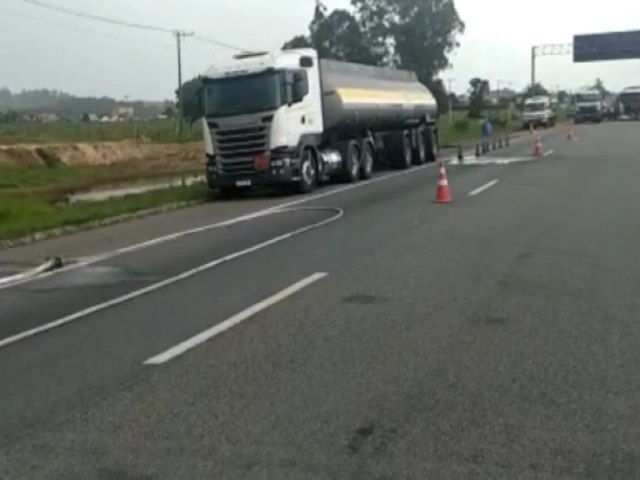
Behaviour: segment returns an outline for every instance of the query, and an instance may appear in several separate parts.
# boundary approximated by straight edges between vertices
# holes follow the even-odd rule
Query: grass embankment
[[[192,126],[185,125],[182,134],[178,136],[175,120],[150,120],[148,121],[99,122],[70,122],[32,123],[26,122],[0,123],[0,145],[11,145],[25,143],[31,144],[89,142],[104,142],[145,139],[157,143],[179,143],[201,140],[200,122],[196,122]]]
[[[67,203],[68,196],[74,192],[85,191],[93,187],[112,185],[124,182],[165,178],[191,173],[194,167],[182,168],[175,166],[155,170],[140,162],[131,161],[109,166],[69,166],[22,168],[0,168],[0,240],[14,239],[41,231],[62,227],[76,226],[179,202],[187,202],[205,199],[205,188],[201,185],[170,188],[103,201]]]

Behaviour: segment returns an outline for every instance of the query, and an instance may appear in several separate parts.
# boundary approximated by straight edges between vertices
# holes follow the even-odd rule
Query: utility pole
[[[177,133],[179,138],[181,138],[183,126],[184,111],[183,110],[182,85],[182,38],[193,36],[194,32],[188,32],[176,30],[174,34],[176,38],[177,50],[178,74],[177,106]]]
[[[537,47],[532,45],[531,50],[531,84],[532,88],[535,84],[536,80],[536,63]]]
[[[448,85],[448,106],[449,124],[452,125],[453,123],[453,112],[451,96],[453,92],[452,90],[452,86],[455,79],[453,78],[449,78],[447,79]]]

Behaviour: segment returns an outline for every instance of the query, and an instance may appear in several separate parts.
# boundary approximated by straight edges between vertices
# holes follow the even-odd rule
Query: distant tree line
[[[135,116],[142,118],[148,118],[155,117],[163,113],[167,107],[164,102],[145,102],[139,101],[121,102],[109,97],[79,97],[59,91],[43,89],[37,90],[25,90],[15,93],[3,87],[0,91],[0,113],[4,111],[0,119],[6,122],[12,119],[18,119],[22,113],[31,113],[43,111],[55,114],[61,118],[66,118],[75,120],[86,119],[90,113],[98,116],[111,115],[117,105],[125,104],[134,108]]]

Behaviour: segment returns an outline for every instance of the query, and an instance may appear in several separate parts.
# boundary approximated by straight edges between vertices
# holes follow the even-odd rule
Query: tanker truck
[[[316,51],[308,48],[274,53],[250,52],[237,55],[227,64],[211,66],[202,77],[201,101],[204,113],[203,122],[207,183],[210,188],[220,190],[223,195],[235,194],[238,190],[262,186],[291,187],[301,193],[312,192],[319,184],[335,181],[355,182],[371,178],[375,166],[382,165],[400,169],[435,161],[437,153],[437,107],[434,97],[412,72],[320,59]]]

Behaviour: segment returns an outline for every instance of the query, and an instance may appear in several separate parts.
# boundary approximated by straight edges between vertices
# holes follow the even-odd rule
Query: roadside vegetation
[[[73,203],[57,202],[51,197],[46,195],[34,194],[28,191],[20,195],[4,193],[0,190],[0,240],[6,240],[20,238],[34,233],[62,227],[72,227],[170,204],[203,200],[205,196],[205,190],[203,185],[196,185],[188,187],[176,187],[99,202],[83,202]]]
[[[182,134],[178,135],[175,119],[159,120],[108,122],[80,122],[60,121],[43,123],[18,121],[10,122],[0,122],[0,145],[29,144],[82,143],[134,140],[161,143],[179,143],[196,141],[202,139],[199,121],[192,124],[185,124]]]

